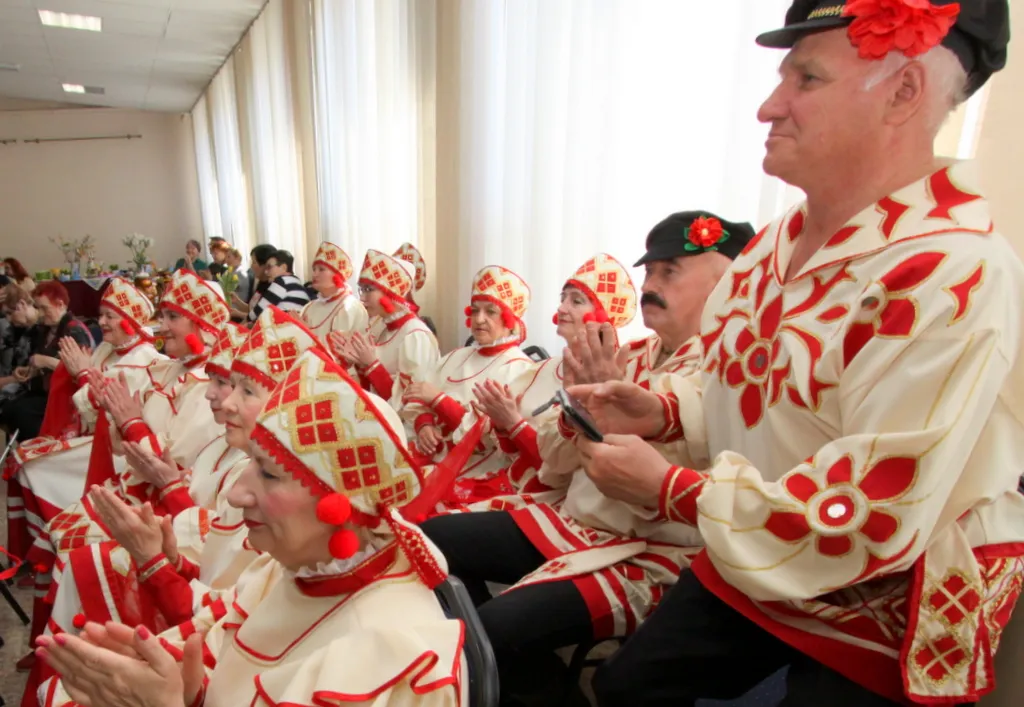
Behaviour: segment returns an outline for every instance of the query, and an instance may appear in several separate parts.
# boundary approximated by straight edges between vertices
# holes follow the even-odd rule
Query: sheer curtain
[[[345,248],[358,268],[368,247],[390,252],[407,240],[430,251],[433,242],[434,212],[434,102],[436,1],[375,0],[314,0],[312,5],[318,188],[322,237]],[[433,266],[428,252],[428,267]]]
[[[465,336],[460,317],[475,269],[493,262],[516,270],[532,287],[533,303],[527,317],[531,342],[561,350],[550,321],[564,280],[590,255],[605,250],[629,266],[642,255],[645,236],[654,224],[671,212],[702,207],[730,219],[760,223],[800,195],[763,176],[761,165],[767,129],[756,121],[757,107],[775,86],[781,54],[755,46],[756,33],[780,25],[790,0],[700,3],[671,0],[522,0],[507,3],[464,1],[443,4],[440,73],[452,88],[446,95],[455,104],[438,109],[440,131],[454,122],[458,133],[442,140],[458,166],[439,175],[439,208],[456,210],[441,215],[437,256],[447,286],[439,301],[447,345]],[[627,337],[643,332],[639,318]],[[633,271],[638,287],[643,273]]]
[[[223,234],[223,226],[217,182],[216,167],[213,151],[206,96],[199,99],[191,113],[196,161],[202,220],[206,239]]]
[[[296,70],[311,72],[309,57],[293,50],[287,14],[301,3],[286,3],[282,0],[270,0],[241,43],[234,57],[243,166],[249,177],[253,231],[257,243],[269,243],[292,252],[295,257],[295,271],[301,280],[308,277],[307,269],[312,253],[307,253],[303,174],[301,160],[302,140],[300,136],[298,115],[309,107],[300,104],[293,78]]]
[[[222,228],[220,235],[228,240],[243,253],[248,253],[254,244],[247,178],[242,164],[238,117],[238,108],[235,78],[234,58],[230,56],[211,84],[207,93],[212,131]]]

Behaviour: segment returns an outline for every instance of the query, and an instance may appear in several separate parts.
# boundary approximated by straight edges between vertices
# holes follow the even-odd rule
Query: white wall
[[[0,145],[0,257],[16,256],[30,272],[63,265],[63,258],[49,237],[77,239],[89,233],[97,242],[97,260],[124,265],[130,261],[130,253],[120,242],[125,234],[136,231],[156,240],[150,256],[163,265],[179,257],[188,238],[203,238],[190,117],[173,114],[102,108],[54,108],[50,105],[0,99],[0,140],[18,138],[17,144]],[[142,135],[142,139],[40,143],[22,143],[23,139],[89,137],[131,134]]]

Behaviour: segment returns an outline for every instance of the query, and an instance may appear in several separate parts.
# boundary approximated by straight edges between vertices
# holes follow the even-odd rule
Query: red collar
[[[417,316],[411,312],[393,321],[384,323],[389,331],[396,331],[407,322]]]
[[[475,348],[476,353],[483,356],[488,357],[496,356],[515,347],[519,346],[519,342],[514,341],[494,346],[480,346]]]
[[[300,592],[306,596],[315,597],[336,596],[353,593],[375,581],[389,572],[397,561],[398,555],[398,542],[392,542],[345,574],[315,577],[296,577],[295,582]]]

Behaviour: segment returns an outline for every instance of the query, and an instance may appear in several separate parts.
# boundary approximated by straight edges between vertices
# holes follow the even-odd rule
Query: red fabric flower
[[[699,217],[692,222],[688,232],[688,238],[693,244],[702,248],[707,248],[716,244],[722,238],[724,231],[722,225],[718,219],[714,218]]]
[[[855,18],[848,30],[851,43],[858,48],[859,56],[864,59],[882,59],[891,51],[898,50],[908,57],[919,56],[941,43],[955,23],[960,11],[959,2],[936,7],[928,0],[851,0],[844,8],[843,15]]]

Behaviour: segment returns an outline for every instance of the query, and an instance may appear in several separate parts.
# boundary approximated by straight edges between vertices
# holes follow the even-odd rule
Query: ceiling
[[[257,17],[266,0],[0,0],[0,64],[20,64],[19,71],[0,70],[0,97],[93,106],[107,106],[169,112],[186,112],[190,109],[253,20]],[[102,32],[96,32],[43,26],[38,16],[41,10],[102,17]],[[62,82],[104,88],[104,95],[64,93]]]

